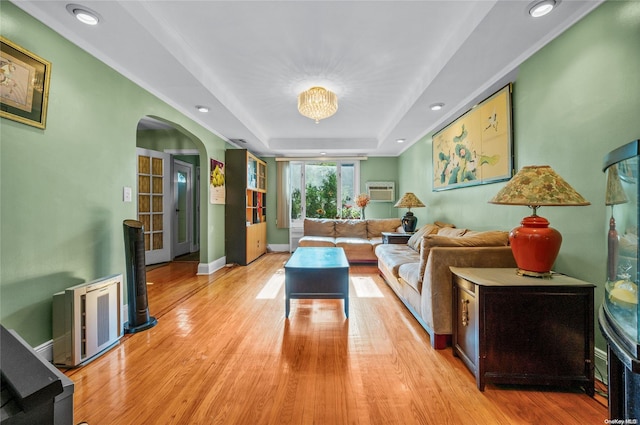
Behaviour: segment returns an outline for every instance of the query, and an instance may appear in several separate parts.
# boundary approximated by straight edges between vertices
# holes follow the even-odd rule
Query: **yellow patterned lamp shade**
[[[591,205],[549,166],[524,166],[494,197],[489,203],[508,205],[523,205],[532,207],[547,206],[580,206]]]
[[[417,207],[426,207],[417,197],[414,193],[406,192],[401,198],[393,207],[400,208],[409,208],[409,209]]]
[[[414,232],[417,224],[417,219],[410,210],[411,208],[422,207],[426,207],[417,197],[414,193],[406,192],[401,198],[393,207],[400,208],[408,208],[409,210],[402,219],[402,225],[405,232],[410,233]]]
[[[509,235],[512,251],[518,267],[518,273],[525,276],[544,277],[551,277],[551,270],[560,249],[562,237],[558,231],[550,227],[548,220],[535,214],[539,206],[580,206],[591,205],[549,166],[525,166],[493,197],[490,203],[506,205],[519,205],[528,206],[533,209],[533,214],[521,220],[521,226],[513,229]]]

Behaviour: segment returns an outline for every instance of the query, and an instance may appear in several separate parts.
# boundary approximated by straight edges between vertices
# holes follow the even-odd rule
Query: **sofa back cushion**
[[[335,237],[335,220],[327,219],[314,219],[306,218],[304,221],[304,236],[316,236]]]
[[[396,232],[401,225],[401,219],[397,218],[391,218],[387,219],[372,219],[366,221],[367,225],[367,237],[370,239],[382,236],[382,232]]]
[[[367,225],[366,221],[362,220],[335,220],[335,234],[336,238],[340,237],[357,238],[367,238]]]
[[[422,250],[438,246],[445,247],[472,247],[495,246],[507,246],[509,243],[508,232],[504,231],[485,231],[481,232],[469,231],[463,236],[457,237],[452,237],[444,236],[439,233],[435,235],[427,235],[423,237]]]
[[[484,231],[482,232],[468,231],[469,236],[451,237],[444,236],[439,234],[435,235],[425,235],[422,240],[421,244],[420,267],[420,276],[423,278],[430,251],[432,247],[479,247],[502,246],[506,246],[510,243],[508,237],[509,233],[504,231]]]

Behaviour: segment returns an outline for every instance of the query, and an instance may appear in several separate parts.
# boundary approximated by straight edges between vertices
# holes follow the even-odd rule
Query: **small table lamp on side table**
[[[414,232],[416,228],[417,223],[417,219],[411,211],[411,208],[422,207],[426,206],[418,199],[414,193],[406,192],[401,198],[393,207],[400,208],[408,208],[409,210],[402,219],[402,225],[405,232],[410,233]]]

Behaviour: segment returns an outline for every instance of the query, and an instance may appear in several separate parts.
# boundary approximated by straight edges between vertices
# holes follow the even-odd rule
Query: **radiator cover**
[[[91,360],[116,344],[122,336],[124,329],[122,317],[123,291],[124,282],[122,273],[102,278],[68,288],[53,295],[53,363],[59,366],[73,367],[78,366]]]

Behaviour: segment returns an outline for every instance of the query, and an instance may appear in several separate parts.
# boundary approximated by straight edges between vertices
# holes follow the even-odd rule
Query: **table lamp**
[[[518,269],[516,273],[520,275],[547,278],[551,277],[551,269],[559,252],[562,240],[561,234],[556,230],[550,227],[548,220],[537,215],[537,209],[542,206],[580,206],[591,205],[549,166],[525,166],[497,193],[490,203],[505,205],[524,205],[533,209],[533,214],[521,220],[521,226],[513,229],[509,235],[509,240]]]
[[[608,233],[608,237],[607,274],[608,280],[613,282],[617,279],[618,253],[619,238],[613,213],[613,209],[614,205],[623,204],[628,202],[628,198],[622,186],[618,172],[617,164],[613,164],[607,171],[607,183],[605,199],[605,205],[611,206],[611,212],[610,225]]]
[[[402,225],[405,232],[410,233],[414,232],[417,224],[417,219],[411,211],[411,208],[422,207],[426,206],[418,199],[414,193],[406,192],[401,198],[393,207],[400,208],[408,208],[409,210],[402,219]]]

